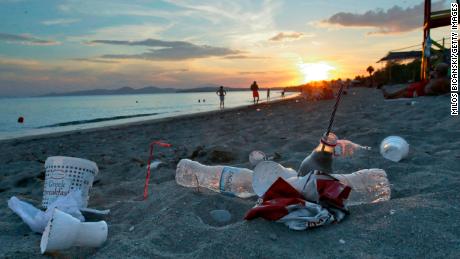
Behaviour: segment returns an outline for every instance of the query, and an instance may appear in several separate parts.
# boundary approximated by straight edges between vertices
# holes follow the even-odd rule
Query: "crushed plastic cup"
[[[63,250],[76,246],[85,247],[99,247],[106,241],[108,233],[108,227],[106,221],[92,222],[82,222],[68,214],[56,209],[54,209],[51,219],[45,229],[42,236],[40,245],[41,253]]]
[[[257,150],[253,150],[249,155],[249,161],[252,166],[256,166],[259,162],[267,160],[267,157],[265,153],[261,151]]]
[[[98,168],[96,163],[85,159],[61,156],[48,157],[45,163],[45,179],[42,205],[45,209],[52,203],[60,197],[66,196],[71,191],[81,190],[82,200],[82,209],[87,207],[89,191],[92,186],[94,179],[98,172]]]
[[[14,212],[29,226],[32,231],[39,233],[43,233],[48,223],[52,216],[54,209],[57,208],[62,211],[82,221],[86,220],[80,211],[81,207],[82,199],[81,190],[70,192],[67,196],[62,196],[55,200],[53,203],[49,204],[47,210],[43,211],[24,201],[22,201],[18,198],[14,196],[8,200],[8,207]],[[94,213],[101,214],[98,210],[88,209],[84,209]]]
[[[398,136],[389,136],[382,141],[380,147],[380,152],[383,157],[394,162],[398,162],[407,156],[409,151],[409,144],[402,138]]]

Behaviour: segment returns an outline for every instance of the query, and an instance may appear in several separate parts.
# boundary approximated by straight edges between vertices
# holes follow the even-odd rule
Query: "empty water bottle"
[[[389,200],[391,197],[391,190],[389,182],[385,171],[381,169],[365,169],[349,174],[332,174],[332,176],[336,178],[341,182],[351,187],[352,189],[347,201],[347,205],[358,205],[362,204],[375,203]]]
[[[247,198],[255,195],[252,186],[253,171],[248,169],[225,166],[207,166],[188,159],[183,159],[178,162],[176,173],[176,182],[180,185],[187,187],[204,187],[214,191],[242,198]]]
[[[342,140],[337,140],[337,144],[335,147],[334,154],[335,156],[348,157],[352,156],[357,152],[361,150],[371,150],[371,147],[366,146],[362,146],[358,144],[352,142],[348,140],[344,140],[340,139]]]

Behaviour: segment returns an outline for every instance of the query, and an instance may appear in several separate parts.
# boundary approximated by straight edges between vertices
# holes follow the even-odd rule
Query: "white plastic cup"
[[[389,136],[383,140],[380,146],[380,152],[383,157],[389,160],[396,162],[398,162],[407,156],[409,151],[409,144],[402,138],[398,136]]]
[[[54,209],[51,219],[45,229],[42,236],[40,245],[41,253],[63,250],[76,246],[85,247],[99,247],[106,241],[108,233],[108,227],[106,221],[92,222],[81,222],[72,216],[57,209]]]
[[[47,158],[45,165],[45,171],[46,169],[42,206],[45,208],[52,203],[59,197],[67,195],[70,191],[81,190],[82,200],[82,207],[87,208],[89,190],[92,186],[94,179],[98,172],[98,168],[95,162],[84,159],[71,157],[57,156]]]
[[[286,168],[279,164],[275,162],[271,161],[263,161],[258,163],[254,170],[252,185],[254,192],[261,198],[265,193],[276,180],[280,177],[286,180],[292,177],[297,176],[297,172],[290,168]]]

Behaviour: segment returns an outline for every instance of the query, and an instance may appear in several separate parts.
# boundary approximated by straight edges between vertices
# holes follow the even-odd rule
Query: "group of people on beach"
[[[258,104],[260,98],[259,97],[259,87],[256,81],[255,81],[251,84],[250,88],[252,92],[253,102],[254,104]],[[220,109],[224,109],[225,103],[225,97],[227,93],[223,86],[220,86],[216,93],[219,97],[220,101],[220,106],[219,104]],[[267,101],[271,100],[270,99],[270,92],[271,92],[270,88],[267,88]],[[284,89],[281,94],[282,94],[282,97],[284,97],[285,91],[284,93]]]

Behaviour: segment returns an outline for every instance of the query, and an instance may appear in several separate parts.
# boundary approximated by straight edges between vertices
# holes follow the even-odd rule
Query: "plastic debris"
[[[46,227],[42,236],[40,245],[41,253],[64,250],[74,246],[87,247],[99,247],[106,241],[108,233],[108,227],[105,221],[83,223],[74,217],[56,208],[52,210],[51,218]]]
[[[252,166],[256,166],[259,162],[266,160],[267,160],[267,157],[265,153],[261,151],[257,150],[253,150],[249,155],[249,161]]]
[[[71,192],[66,196],[60,197],[55,201],[49,205],[46,211],[40,210],[28,203],[21,200],[14,196],[8,200],[8,207],[12,210],[29,226],[31,230],[38,233],[42,233],[51,218],[54,209],[57,208],[64,212],[66,212],[80,221],[84,221],[85,219],[83,215],[81,214],[80,209],[82,205],[82,201],[81,190],[76,190],[78,191]]]
[[[398,162],[407,156],[409,152],[409,145],[406,140],[398,136],[389,136],[383,140],[380,146],[380,152],[383,157],[394,162]]]

